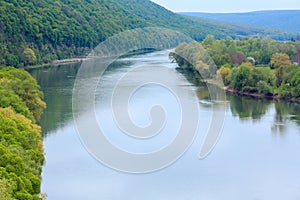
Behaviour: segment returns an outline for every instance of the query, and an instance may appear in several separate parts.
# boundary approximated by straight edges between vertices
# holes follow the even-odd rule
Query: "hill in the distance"
[[[150,27],[160,27],[173,29],[187,34],[196,40],[202,40],[209,34],[214,35],[216,39],[225,38],[262,37],[267,36],[276,39],[290,39],[294,34],[289,32],[235,25],[211,20],[189,17],[174,13],[148,0],[43,0],[0,0],[0,65],[21,66],[31,65],[50,62],[56,59],[61,59],[84,55],[101,42],[113,35],[123,31],[136,28]]]
[[[261,11],[242,13],[212,13],[190,12],[183,13],[181,14],[192,16],[221,21],[244,25],[257,26],[273,28],[291,31],[300,32],[300,21],[299,23],[300,15],[300,10],[274,10],[270,11]]]

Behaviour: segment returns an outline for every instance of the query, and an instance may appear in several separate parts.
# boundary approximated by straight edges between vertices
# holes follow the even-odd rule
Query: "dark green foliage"
[[[292,90],[292,96],[297,97],[299,97],[300,95],[300,69],[293,77],[291,80],[291,85],[293,89]]]
[[[7,68],[2,68],[0,71],[0,94],[2,92],[6,94],[5,97],[0,96],[0,106],[5,107],[12,106],[16,112],[22,114],[27,117],[34,121],[39,120],[42,114],[43,110],[46,106],[44,102],[41,100],[43,97],[43,93],[39,89],[39,87],[35,79],[31,77],[29,73],[22,69],[15,69],[11,67]]]
[[[42,166],[44,162],[43,148],[41,138],[41,128],[34,123],[38,119],[45,104],[41,99],[42,95],[36,82],[30,75],[29,73],[21,69],[9,68],[0,68],[0,190],[1,188],[1,183],[9,185],[9,190],[4,191],[7,199],[39,199],[40,187],[41,184],[40,177]],[[8,179],[9,183],[6,183]]]
[[[257,84],[257,89],[259,93],[266,95],[271,95],[273,94],[273,90],[271,85],[269,85],[266,81],[260,80]]]
[[[233,115],[237,115],[242,119],[244,119],[251,118],[256,120],[259,119],[264,116],[269,108],[268,101],[267,101],[263,99],[256,99],[249,97],[229,96],[230,98],[230,108]]]
[[[112,35],[123,31],[135,28],[152,27],[162,27],[177,30],[187,34],[197,40],[202,40],[209,34],[213,34],[217,39],[232,38],[242,38],[246,36],[253,37],[269,36],[272,38],[278,38],[289,39],[296,35],[278,31],[266,30],[248,27],[244,27],[207,20],[192,18],[173,13],[155,4],[149,0],[59,0],[2,0],[0,3],[0,65],[22,67],[27,65],[31,65],[50,62],[56,59],[61,59],[85,55],[94,47]]]

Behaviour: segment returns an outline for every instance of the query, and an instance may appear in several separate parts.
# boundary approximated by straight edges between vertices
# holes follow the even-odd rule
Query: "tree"
[[[274,53],[271,59],[271,66],[275,68],[276,84],[278,86],[282,85],[284,73],[285,68],[291,65],[290,57],[287,54],[283,53]]]
[[[271,86],[265,81],[260,80],[257,84],[257,88],[259,93],[267,95],[272,95],[273,91]]]
[[[208,36],[204,39],[203,44],[206,45],[212,45],[214,43],[215,39],[213,35],[206,35]]]
[[[43,95],[43,93],[41,92],[36,80],[32,77],[29,73],[22,69],[17,69],[10,67],[6,68],[4,68],[0,70],[0,79],[5,77],[6,81],[5,84],[1,84],[1,89],[8,91],[11,91],[19,97],[26,105],[31,112],[37,122],[40,118],[44,109],[45,109],[46,105],[44,101],[42,101]]]
[[[0,200],[15,200],[12,195],[13,191],[13,184],[6,179],[0,179]]]
[[[281,67],[286,67],[292,64],[290,58],[287,54],[283,53],[276,53],[272,55],[271,62],[271,66],[275,68],[276,69],[280,68]]]
[[[23,55],[24,53],[24,61],[25,65],[29,65],[36,64],[37,60],[35,53],[32,49],[28,48],[25,49]]]
[[[34,123],[40,115],[45,103],[41,100],[42,94],[35,80],[23,69],[16,69],[11,67],[5,68],[0,68],[0,200],[12,200],[16,199],[29,200],[40,200],[39,196],[41,182],[40,177],[42,166],[44,162],[43,148],[41,138],[41,128]]]
[[[231,69],[223,66],[218,70],[218,74],[220,74],[223,80],[224,84],[224,85],[228,85],[230,83],[230,79]]]
[[[299,97],[300,95],[300,71],[294,75],[291,81],[292,91],[292,95],[295,97]]]
[[[252,87],[254,86],[253,81],[253,67],[251,64],[245,63],[240,66],[232,70],[230,78],[231,86],[235,89],[240,90],[244,90],[250,87]]]
[[[236,53],[235,52],[231,52],[230,54],[231,62],[234,64],[240,65],[241,64],[245,61],[246,61],[246,58],[244,54],[240,52]]]

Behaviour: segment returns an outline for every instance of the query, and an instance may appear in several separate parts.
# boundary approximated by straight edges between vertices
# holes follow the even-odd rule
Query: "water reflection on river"
[[[89,199],[101,199],[118,200],[129,199],[133,200],[148,199],[164,200],[168,199],[177,200],[195,199],[212,200],[231,200],[278,199],[300,200],[300,105],[296,103],[281,102],[230,95],[227,96],[229,102],[217,106],[226,106],[227,114],[222,136],[214,151],[205,160],[199,160],[198,156],[202,142],[210,121],[212,104],[209,100],[209,93],[205,87],[196,88],[199,100],[200,112],[200,127],[198,136],[189,151],[177,162],[171,166],[158,172],[142,175],[131,175],[117,172],[103,166],[92,158],[84,149],[76,133],[72,117],[72,110],[71,99],[74,80],[79,65],[67,65],[33,70],[31,72],[38,80],[45,94],[45,99],[48,106],[41,122],[43,128],[46,157],[46,164],[43,170],[43,176],[42,191],[47,193],[50,200],[70,199],[74,200]],[[149,63],[159,63],[172,67],[177,66],[168,60],[167,52],[163,51],[121,60],[111,66],[106,73],[107,80],[111,80],[130,69],[134,65]],[[158,92],[153,94],[158,99],[163,96]]]

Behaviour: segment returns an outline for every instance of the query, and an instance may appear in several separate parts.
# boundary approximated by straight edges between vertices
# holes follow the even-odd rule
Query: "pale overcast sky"
[[[292,9],[296,10],[300,10],[300,0],[243,0],[151,0],[154,2],[166,8],[175,12],[183,12],[187,11],[194,12],[242,12],[262,10],[281,10],[286,9],[290,10]]]

